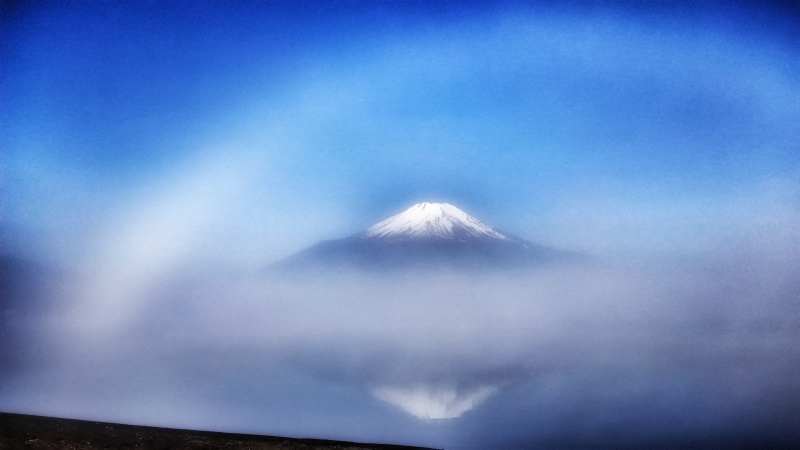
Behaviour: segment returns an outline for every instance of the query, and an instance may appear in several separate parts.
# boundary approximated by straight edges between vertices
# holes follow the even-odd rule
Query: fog
[[[708,446],[789,445],[799,441],[796,425],[800,412],[798,304],[800,259],[796,209],[778,201],[765,230],[765,210],[732,228],[719,223],[710,235],[687,234],[683,241],[651,226],[649,235],[660,245],[631,244],[632,234],[597,233],[594,244],[585,234],[580,243],[588,249],[622,249],[591,254],[589,262],[537,266],[527,271],[466,273],[445,269],[398,273],[330,272],[277,273],[264,266],[246,270],[219,267],[201,261],[178,264],[140,276],[141,261],[121,260],[64,269],[41,267],[9,271],[13,295],[3,306],[3,371],[0,377],[0,408],[9,411],[162,426],[412,444],[449,448]]]

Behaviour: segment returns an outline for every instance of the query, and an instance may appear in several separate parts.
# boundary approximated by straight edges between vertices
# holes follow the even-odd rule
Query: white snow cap
[[[487,237],[505,240],[509,238],[492,227],[470,216],[458,208],[448,203],[438,203],[423,202],[414,205],[400,213],[376,224],[367,229],[365,237],[381,238],[404,237],[428,237],[451,238],[459,236]]]

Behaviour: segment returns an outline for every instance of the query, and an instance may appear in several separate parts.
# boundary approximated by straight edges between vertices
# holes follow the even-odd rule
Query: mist
[[[588,261],[541,266],[514,272],[461,272],[447,269],[385,273],[357,271],[278,273],[265,266],[242,270],[197,263],[179,264],[145,279],[134,275],[143,262],[120,259],[99,273],[94,265],[58,271],[43,268],[15,278],[16,300],[4,304],[3,332],[13,345],[3,350],[2,408],[11,411],[164,426],[413,444],[449,448],[512,448],[546,446],[711,446],[784,445],[798,441],[795,424],[800,410],[797,339],[800,254],[797,247],[796,210],[772,201],[769,234],[757,225],[767,216],[761,213],[727,233],[721,223],[716,234],[671,239],[671,250],[640,244],[638,252],[618,235],[596,235],[597,242],[581,241],[588,248],[608,248],[616,237],[623,251],[594,254]],[[638,231],[662,242],[669,234],[652,227]]]

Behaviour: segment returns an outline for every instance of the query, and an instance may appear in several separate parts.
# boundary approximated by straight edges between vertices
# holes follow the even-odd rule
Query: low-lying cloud
[[[676,256],[537,268],[525,273],[462,274],[449,271],[379,275],[347,273],[288,276],[266,273],[236,274],[210,270],[174,274],[151,286],[145,298],[94,298],[86,288],[93,278],[69,277],[50,291],[58,299],[26,313],[28,328],[17,333],[19,363],[14,376],[4,377],[4,407],[30,412],[193,427],[352,438],[415,443],[454,448],[557,444],[567,445],[676,443],[787,442],[797,438],[790,419],[798,414],[797,300],[800,296],[800,255],[793,252],[754,252],[737,245],[724,252],[684,258]],[[485,417],[508,407],[520,416]],[[358,418],[372,425],[347,429]],[[230,417],[222,420],[212,410],[227,411]],[[131,314],[110,314],[108,308],[119,308]],[[403,411],[412,422],[397,417],[392,411]],[[346,416],[327,423],[342,408]],[[345,426],[335,433],[329,423]],[[292,419],[276,417],[288,410]]]

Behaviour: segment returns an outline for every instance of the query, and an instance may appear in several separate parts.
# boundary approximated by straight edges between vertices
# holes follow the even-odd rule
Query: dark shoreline
[[[296,438],[175,429],[89,421],[7,413],[0,413],[0,449],[62,449],[66,448],[78,450],[109,449],[212,449],[216,448],[264,450],[283,449],[297,449],[320,450],[324,449],[425,450],[432,450],[427,448],[398,445],[361,443],[331,440]]]

